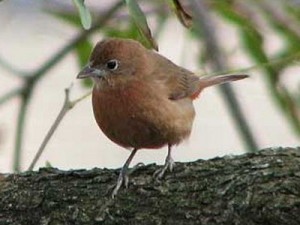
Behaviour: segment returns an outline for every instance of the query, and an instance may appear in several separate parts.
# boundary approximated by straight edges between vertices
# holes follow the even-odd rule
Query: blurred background
[[[0,3],[0,172],[24,171],[28,168],[47,133],[62,107],[65,96],[64,89],[73,84],[70,94],[70,100],[76,100],[92,89],[91,82],[83,82],[75,79],[76,75],[88,60],[91,49],[97,42],[108,36],[138,39],[151,49],[157,43],[160,53],[179,65],[199,74],[247,73],[251,77],[228,86],[206,89],[201,96],[194,102],[197,113],[191,137],[173,150],[174,161],[191,161],[219,156],[249,152],[268,147],[299,146],[300,134],[300,0],[270,0],[258,1],[248,0],[146,1],[104,1],[63,1],[5,0]],[[122,166],[129,153],[106,138],[97,126],[92,113],[91,95],[75,105],[65,116],[37,163],[35,169],[48,165],[64,169],[103,167],[114,168]],[[131,165],[141,162],[163,164],[168,149],[164,148],[159,150],[140,150]]]

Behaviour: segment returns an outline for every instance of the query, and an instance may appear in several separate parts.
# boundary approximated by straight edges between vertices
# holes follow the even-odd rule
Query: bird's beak
[[[90,67],[90,65],[88,65],[82,69],[83,70],[79,72],[76,78],[78,79],[82,79],[90,77],[100,77],[105,75],[105,71],[98,69]]]

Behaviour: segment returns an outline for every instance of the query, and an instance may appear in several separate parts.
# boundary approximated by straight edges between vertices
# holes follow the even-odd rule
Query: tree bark
[[[266,149],[256,153],[251,153],[239,156],[225,156],[225,157],[186,163],[176,163],[173,173],[168,172],[162,181],[156,181],[152,175],[160,166],[153,164],[141,167],[130,176],[129,188],[120,190],[116,198],[111,198],[112,189],[117,179],[119,170],[100,169],[63,171],[52,168],[43,168],[36,172],[28,172],[17,174],[0,175],[0,224],[18,225],[23,224],[42,224],[46,225],[69,224],[170,224],[174,225],[199,224],[227,224],[300,225],[300,147],[297,148],[286,148]]]

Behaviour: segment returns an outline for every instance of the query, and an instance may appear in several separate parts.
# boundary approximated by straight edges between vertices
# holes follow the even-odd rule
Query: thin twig
[[[86,94],[77,99],[70,102],[70,109],[74,107],[77,103],[81,101],[87,97],[91,95],[91,92],[87,92]]]
[[[204,41],[204,45],[206,48],[206,52],[207,56],[211,63],[214,71],[223,71],[227,70],[227,65],[225,57],[219,47],[218,42],[215,36],[213,25],[214,24],[210,17],[208,13],[208,9],[205,4],[203,0],[192,0],[191,3],[195,19],[194,23],[197,30],[202,32]],[[252,133],[238,101],[232,88],[229,84],[225,84],[220,87],[220,89],[223,94],[226,104],[227,104],[233,119],[235,121],[236,125],[239,130],[241,135],[248,150],[252,152],[257,150],[258,148],[257,144]]]
[[[13,160],[14,158],[13,168],[15,172],[19,172],[20,170],[21,164],[20,166],[21,158],[21,149],[23,141],[24,134],[25,120],[27,113],[27,111],[32,92],[32,89],[28,88],[25,93],[24,89],[21,96],[22,98],[22,100],[20,108],[18,115],[16,133],[15,149],[14,154]]]
[[[69,110],[71,110],[77,103],[81,101],[92,94],[89,92],[81,97],[71,102],[69,96],[72,86],[71,84],[70,87],[66,88],[65,91],[65,99],[62,107],[59,113],[44,139],[28,169],[29,171],[33,170],[33,169],[44,150],[46,146],[50,140],[52,136],[60,124],[62,120]]]
[[[23,88],[16,88],[12,90],[0,97],[0,106],[4,104],[12,99],[17,96],[21,94],[23,90]]]
[[[0,66],[8,72],[9,72],[9,75],[11,75],[15,77],[22,78],[28,76],[28,73],[25,72],[17,69],[15,68],[7,62],[2,58],[0,58]]]

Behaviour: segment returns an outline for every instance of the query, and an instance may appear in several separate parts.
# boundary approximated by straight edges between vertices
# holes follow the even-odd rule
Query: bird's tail
[[[227,75],[209,76],[204,76],[199,79],[197,83],[198,83],[196,91],[190,96],[192,98],[190,99],[195,99],[198,97],[202,90],[206,88],[211,86],[225,83],[240,80],[249,77],[248,75],[236,75],[230,74],[232,75]]]
[[[199,83],[201,87],[201,89],[203,89],[210,86],[221,84],[225,83],[240,80],[249,77],[248,75],[220,75],[216,76],[205,76],[201,78],[200,77]]]

